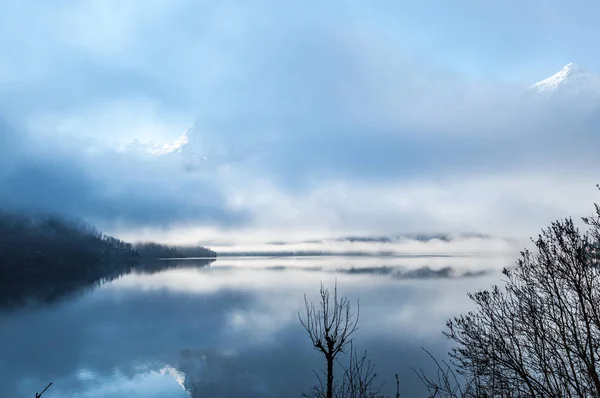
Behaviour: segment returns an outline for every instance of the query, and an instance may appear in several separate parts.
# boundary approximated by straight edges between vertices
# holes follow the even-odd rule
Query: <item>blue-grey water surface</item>
[[[487,287],[500,280],[499,270],[513,261],[505,257],[441,257],[405,258],[310,257],[306,258],[223,258],[211,263],[194,260],[180,261],[176,266],[156,272],[136,271],[96,287],[89,287],[50,304],[0,309],[0,397],[31,397],[53,381],[43,398],[86,397],[129,398],[174,397],[299,397],[316,380],[312,369],[320,369],[321,357],[311,346],[298,320],[298,311],[303,310],[304,293],[315,299],[321,280],[330,288],[336,278],[341,294],[348,296],[355,306],[360,301],[360,328],[356,335],[356,346],[360,352],[367,349],[388,392],[395,388],[394,373],[400,373],[403,396],[421,396],[422,387],[410,367],[430,369],[431,364],[421,346],[441,357],[449,348],[441,332],[447,319],[471,308],[466,291]]]

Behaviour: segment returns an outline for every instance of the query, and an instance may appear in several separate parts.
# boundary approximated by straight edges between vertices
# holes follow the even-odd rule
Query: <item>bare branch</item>
[[[317,307],[304,296],[305,306],[305,317],[298,315],[301,324],[306,331],[314,348],[324,355],[326,363],[326,375],[325,398],[333,398],[334,392],[334,365],[340,353],[344,354],[350,351],[350,365],[344,369],[342,383],[337,386],[337,390],[355,389],[355,382],[364,383],[371,380],[373,373],[370,363],[365,363],[365,358],[357,359],[352,347],[352,337],[358,328],[359,310],[358,302],[356,314],[352,311],[350,301],[345,297],[338,297],[337,279],[333,290],[333,298],[328,290],[321,282],[320,293],[320,300]],[[318,395],[319,388],[310,392]]]
[[[46,390],[54,383],[50,382],[44,389],[41,393],[36,393],[35,398],[40,398],[45,391],[46,393]]]
[[[535,251],[524,250],[514,266],[504,270],[502,285],[468,294],[475,305],[475,310],[449,320],[445,334],[455,344],[450,353],[452,364],[437,361],[430,355],[438,369],[437,380],[428,379],[423,373],[416,372],[432,394],[450,397],[583,397],[600,396],[600,266],[600,206],[595,205],[596,215],[583,219],[589,230],[581,233],[570,218],[554,222],[534,240]]]

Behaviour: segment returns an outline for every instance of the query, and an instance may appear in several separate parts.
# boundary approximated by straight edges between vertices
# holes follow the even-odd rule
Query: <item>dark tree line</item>
[[[133,245],[133,248],[141,257],[149,259],[162,259],[185,258],[216,258],[217,253],[207,248],[200,246],[171,246],[159,244],[151,242],[147,242],[145,243],[138,243]]]
[[[429,391],[429,397],[472,398],[517,398],[600,397],[600,206],[596,205],[595,215],[582,219],[587,227],[585,231],[579,230],[571,218],[554,222],[533,241],[535,249],[523,251],[514,266],[503,269],[502,285],[468,294],[475,306],[474,310],[449,320],[444,334],[453,344],[449,362],[433,360],[437,367],[437,374],[429,375],[421,371],[416,373]],[[310,392],[310,397],[379,397],[379,391],[373,383],[374,375],[356,366],[355,352],[349,348],[352,343],[351,335],[358,319],[350,312],[347,298],[338,299],[336,293],[331,306],[328,292],[321,287],[321,304],[316,308],[307,302],[306,315],[301,320],[314,347],[324,355],[326,367],[325,380],[319,378],[319,382]],[[337,354],[351,351],[350,366],[342,366],[341,375],[335,379],[331,369]],[[352,380],[358,380],[359,389],[347,387]]]
[[[150,243],[134,245],[102,233],[92,226],[81,222],[67,220],[57,215],[42,215],[18,214],[0,211],[0,305],[4,306],[24,301],[30,298],[47,302],[52,301],[74,290],[79,286],[89,286],[107,281],[159,257],[185,257],[175,248]],[[216,257],[216,253],[208,249],[199,247],[195,250],[205,255],[201,257]],[[162,267],[170,265],[163,262]]]

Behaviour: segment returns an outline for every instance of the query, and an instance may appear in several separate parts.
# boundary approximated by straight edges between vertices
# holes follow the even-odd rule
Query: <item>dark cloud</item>
[[[162,227],[184,223],[214,226],[256,225],[271,216],[269,227],[291,214],[307,213],[300,202],[335,181],[354,187],[345,200],[337,198],[308,206],[322,209],[323,215],[304,217],[313,226],[329,215],[357,229],[388,229],[381,220],[393,218],[398,209],[363,202],[344,208],[359,191],[378,184],[380,192],[373,188],[370,203],[392,202],[384,188],[423,183],[434,185],[468,181],[459,191],[466,194],[483,181],[524,173],[540,176],[563,173],[580,174],[600,166],[595,149],[600,143],[598,109],[584,115],[577,103],[550,105],[529,99],[523,92],[530,80],[513,85],[494,78],[478,79],[417,52],[403,39],[412,35],[391,34],[390,15],[408,16],[395,6],[389,11],[327,5],[307,14],[307,7],[283,7],[268,1],[255,8],[154,1],[141,13],[113,2],[82,4],[74,8],[61,3],[53,12],[27,3],[8,9],[0,26],[5,37],[27,37],[18,45],[0,42],[11,55],[0,77],[4,90],[0,98],[0,107],[16,130],[31,133],[20,145],[29,155],[15,153],[0,160],[4,205],[30,207],[70,213],[109,225]],[[143,160],[131,153],[90,154],[134,140],[173,140],[182,123],[191,126],[189,147],[168,159]],[[453,229],[450,210],[431,215],[450,201],[441,199],[423,209],[409,208],[393,224]],[[505,188],[480,200],[481,210],[463,219],[471,220],[529,207],[529,203],[514,204],[503,197],[512,194]],[[263,184],[271,190],[263,197],[285,197],[269,206],[254,206],[254,198],[261,198]],[[32,23],[18,24],[12,15],[28,15]],[[381,208],[381,214],[361,216],[360,212]],[[421,6],[413,4],[412,12],[421,15]],[[498,220],[480,222],[494,227]],[[497,202],[509,204],[496,210]],[[539,187],[520,188],[534,192]]]
[[[4,167],[0,173],[0,207],[16,211],[51,212],[84,219],[107,227],[119,223],[130,227],[149,226],[167,227],[175,223],[196,222],[208,225],[230,226],[244,222],[248,215],[228,209],[224,204],[225,200],[214,183],[196,178],[182,183],[177,175],[181,170],[177,168],[166,169],[159,164],[149,168],[142,159],[134,155],[120,154],[109,151],[104,155],[88,158],[82,153],[65,152],[60,146],[49,147],[24,134],[19,135],[7,125],[0,125],[3,131],[2,162]]]
[[[261,174],[271,176],[282,187],[295,191],[313,187],[321,180],[349,178],[368,182],[449,178],[461,175],[465,176],[532,171],[570,169],[599,166],[593,147],[600,145],[600,139],[595,132],[600,126],[600,113],[595,111],[584,115],[571,109],[557,109],[551,106],[544,106],[542,115],[535,116],[540,111],[527,102],[522,102],[524,110],[510,113],[500,108],[495,111],[474,106],[461,121],[430,127],[421,126],[388,128],[382,131],[376,127],[353,127],[325,126],[306,131],[302,126],[290,125],[284,136],[268,139],[260,133],[253,134],[250,126],[248,133],[257,141],[254,147],[248,146],[242,155],[245,166],[259,169]],[[222,154],[230,141],[235,146],[239,145],[236,139],[216,128],[198,126],[190,134],[207,137]],[[439,110],[431,109],[431,114],[427,116],[433,120],[447,118]],[[488,112],[489,120],[481,120],[480,113]],[[456,97],[453,102],[460,103],[461,97]],[[211,159],[210,149],[204,152]],[[214,157],[212,162],[219,162],[220,158]]]

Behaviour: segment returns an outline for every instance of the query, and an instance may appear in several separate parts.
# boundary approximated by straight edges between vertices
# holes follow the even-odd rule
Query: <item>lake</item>
[[[448,343],[442,334],[447,319],[471,309],[466,292],[488,287],[500,281],[500,270],[515,260],[505,256],[438,256],[370,257],[315,256],[303,257],[220,258],[216,261],[198,260],[178,261],[159,271],[134,271],[44,305],[13,307],[0,310],[0,397],[32,397],[53,381],[43,398],[88,397],[300,397],[316,380],[313,370],[321,369],[322,358],[312,347],[298,320],[298,311],[304,310],[304,293],[314,300],[318,294],[321,281],[331,288],[337,279],[339,293],[348,297],[356,309],[356,300],[360,302],[359,329],[354,338],[358,352],[367,349],[387,393],[395,393],[394,372],[400,375],[402,397],[425,396],[423,388],[411,367],[431,372],[432,364],[422,346],[441,359],[448,350]]]

